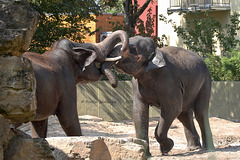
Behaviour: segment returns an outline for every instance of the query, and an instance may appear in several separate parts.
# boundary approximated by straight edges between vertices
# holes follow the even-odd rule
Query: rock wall
[[[28,48],[32,38],[37,26],[37,19],[38,21],[37,15],[38,13],[32,9],[30,7],[27,0],[0,0],[0,50],[0,54],[17,56],[21,56]]]
[[[14,122],[25,122],[30,120],[34,116],[36,108],[35,101],[35,80],[32,67],[30,63],[26,58],[20,57],[28,48],[32,37],[37,27],[38,13],[32,9],[30,7],[27,0],[0,0],[0,63],[0,113],[6,118],[10,119]]]
[[[28,48],[37,26],[38,17],[38,13],[30,8],[27,0],[0,0],[0,74],[0,160],[7,159],[15,160],[28,159],[54,159],[49,146],[45,139],[33,139],[26,134],[12,127],[16,123],[28,122],[34,117],[36,109],[35,90],[36,82],[31,64],[29,60],[20,56],[28,49]]]

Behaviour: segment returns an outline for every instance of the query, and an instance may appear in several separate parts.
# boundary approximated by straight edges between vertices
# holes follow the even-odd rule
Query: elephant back
[[[73,43],[69,40],[67,39],[63,39],[61,40],[55,41],[51,47],[50,51],[51,49],[51,51],[57,49],[63,50],[67,52],[71,51],[73,47]]]

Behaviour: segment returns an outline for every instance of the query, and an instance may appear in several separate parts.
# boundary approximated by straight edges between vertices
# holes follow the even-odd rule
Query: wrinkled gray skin
[[[133,85],[133,93],[134,97],[133,102],[133,116],[135,125],[136,135],[137,138],[143,139],[149,142],[148,134],[149,122],[149,104],[161,110],[159,122],[155,130],[155,136],[160,145],[160,150],[163,155],[167,154],[173,147],[174,143],[167,135],[169,129],[174,119],[178,118],[183,124],[187,141],[187,146],[191,151],[201,147],[199,136],[195,128],[193,120],[193,113],[194,113],[201,130],[202,136],[202,147],[210,151],[214,151],[212,135],[209,123],[209,103],[211,87],[211,78],[205,63],[194,53],[184,49],[176,47],[172,47],[156,48],[154,42],[149,38],[144,38],[140,36],[129,38],[129,50],[128,50],[122,54],[120,51],[121,45],[116,46],[109,56],[113,57],[118,55],[122,55],[122,59],[117,62],[114,66],[118,71],[126,73],[134,77],[132,81]],[[114,64],[113,62],[104,62],[102,65],[106,68]],[[148,155],[150,155],[149,148],[148,149]],[[114,74],[110,74],[109,75],[114,76]]]
[[[96,67],[95,62],[99,62],[100,63],[104,61],[108,54],[119,41],[125,44],[122,48],[122,52],[126,50],[128,46],[128,35],[123,31],[116,31],[106,38],[103,42],[95,44],[87,43],[80,44],[71,42],[70,40],[64,39],[54,43],[49,51],[41,55],[36,53],[28,52],[24,53],[23,57],[28,58],[32,63],[36,80],[36,90],[37,106],[36,115],[33,121],[31,122],[32,126],[32,137],[36,138],[37,137],[45,138],[47,134],[48,117],[55,114],[58,118],[61,125],[67,136],[80,136],[82,135],[77,113],[76,94],[76,83],[85,83],[97,81],[101,78],[102,75],[99,68]]]

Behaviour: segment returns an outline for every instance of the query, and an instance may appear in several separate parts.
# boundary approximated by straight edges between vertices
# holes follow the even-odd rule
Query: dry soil
[[[154,160],[164,159],[169,160],[169,159],[182,160],[203,160],[207,159],[216,160],[236,160],[240,159],[240,123],[230,121],[214,117],[211,117],[210,121],[214,142],[216,148],[216,152],[208,153],[201,150],[195,151],[186,151],[186,141],[182,124],[177,120],[175,120],[170,129],[168,135],[174,142],[174,148],[170,151],[168,156],[161,156],[158,144],[154,137],[154,131],[157,124],[158,120],[157,118],[151,118],[150,121],[149,135],[150,141],[150,151],[153,156],[147,159]],[[86,136],[102,136],[123,138],[130,137],[135,137],[135,134],[133,122],[129,120],[118,122],[107,122],[100,118],[92,116],[87,115],[79,117],[83,134]],[[57,119],[54,115],[49,118],[48,137],[55,137],[66,136],[59,124]],[[22,130],[31,135],[29,124],[25,124],[20,127],[21,131]],[[195,124],[199,134],[200,132],[199,127],[195,121]]]

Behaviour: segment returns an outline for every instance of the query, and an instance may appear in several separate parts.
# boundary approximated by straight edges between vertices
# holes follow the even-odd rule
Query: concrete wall
[[[116,89],[112,88],[108,81],[99,81],[99,82],[87,84],[81,84],[77,85],[78,99],[77,105],[79,115],[92,115],[100,117],[108,121],[117,121],[124,120],[132,118],[132,86],[130,81],[120,81],[118,86]],[[240,120],[240,82],[212,82],[212,94],[210,104],[210,115],[219,117],[230,120]],[[159,117],[160,111],[150,106],[150,117]]]
[[[240,82],[213,82],[212,85],[212,91],[210,103],[210,112],[211,116],[215,116],[230,120],[236,120],[240,121]]]

